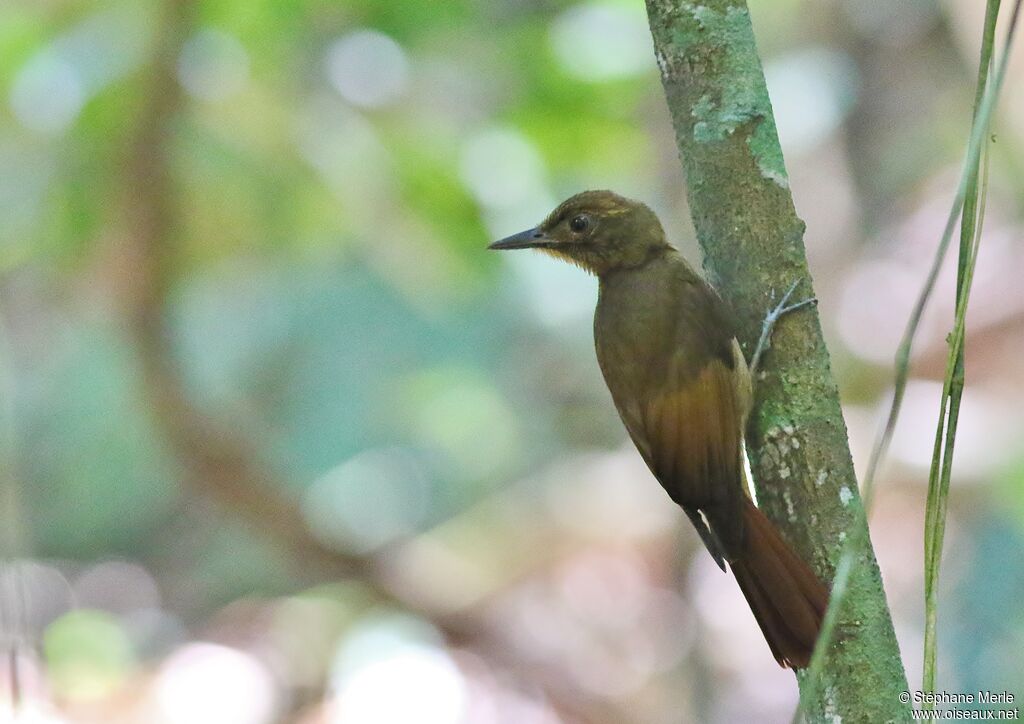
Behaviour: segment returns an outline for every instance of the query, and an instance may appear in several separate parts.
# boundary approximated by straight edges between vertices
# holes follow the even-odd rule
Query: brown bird
[[[745,483],[743,436],[752,398],[752,376],[735,335],[735,323],[723,301],[670,244],[656,215],[645,205],[608,191],[585,191],[563,202],[537,227],[493,243],[491,249],[535,248],[581,267],[599,277],[599,295],[593,326],[598,362],[618,412],[639,453],[671,498],[683,508],[712,556],[723,570],[727,561],[777,661],[784,667],[807,667],[828,601],[828,590],[752,501]],[[770,335],[770,322],[804,303],[785,307],[786,298],[767,320],[762,342]]]

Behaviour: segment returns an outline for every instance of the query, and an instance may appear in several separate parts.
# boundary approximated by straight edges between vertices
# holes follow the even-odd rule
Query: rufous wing
[[[742,435],[745,423],[748,380],[741,354],[729,364],[720,357],[710,357],[697,373],[688,372],[681,364],[671,366],[663,384],[652,388],[642,404],[642,425],[652,470],[671,497],[687,511],[700,509],[711,522],[715,535],[727,549],[742,537],[741,510],[746,497],[742,464]]]

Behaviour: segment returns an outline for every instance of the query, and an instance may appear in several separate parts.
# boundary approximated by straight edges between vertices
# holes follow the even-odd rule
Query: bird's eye
[[[581,214],[581,215],[574,216],[570,222],[570,229],[576,233],[580,233],[586,230],[590,224],[590,220],[588,216]]]

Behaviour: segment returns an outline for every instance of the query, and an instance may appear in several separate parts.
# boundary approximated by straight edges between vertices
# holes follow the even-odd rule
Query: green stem
[[[937,594],[953,456],[960,405],[964,384],[964,355],[965,319],[981,237],[987,193],[988,152],[983,154],[984,170],[982,174],[980,206],[978,202],[978,168],[973,169],[974,184],[969,188],[961,225],[961,242],[968,240],[968,246],[962,246],[958,271],[957,302],[954,329],[950,336],[950,349],[944,382],[929,478],[929,488],[926,506],[925,541],[925,602],[926,608],[922,691],[934,691],[936,683],[937,639]],[[987,74],[991,59],[991,41],[1000,0],[990,0],[985,28],[990,53],[982,55],[982,69]],[[926,702],[926,709],[935,707],[931,702]],[[984,88],[984,75],[979,81]]]
[[[924,309],[927,305],[963,208],[970,179],[969,169],[976,168],[979,160],[984,133],[989,124],[994,106],[1003,82],[1021,8],[1021,0],[1016,1],[1008,30],[1003,53],[992,84],[988,84],[973,125],[959,185],[940,242],[924,285],[912,311],[895,357],[895,374],[893,395],[886,421],[873,447],[863,483],[864,498],[870,500],[878,467],[887,452],[901,407],[909,372],[909,358]]]

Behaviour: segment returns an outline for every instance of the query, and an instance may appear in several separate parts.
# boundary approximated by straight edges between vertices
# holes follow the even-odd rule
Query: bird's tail
[[[730,564],[741,589],[777,661],[784,667],[803,668],[807,666],[820,630],[829,595],[828,590],[806,563],[795,553],[773,524],[751,501],[747,500],[743,511],[745,534],[739,555],[731,556]]]

